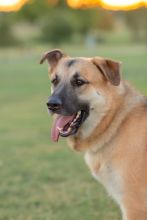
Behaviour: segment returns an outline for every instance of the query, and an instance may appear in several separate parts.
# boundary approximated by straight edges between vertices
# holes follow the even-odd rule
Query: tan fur
[[[94,177],[100,181],[120,206],[124,220],[147,220],[147,132],[147,107],[144,106],[146,101],[145,98],[132,89],[128,84],[122,82],[123,86],[123,94],[119,93],[119,89],[117,90],[113,88],[108,88],[108,91],[104,91],[105,95],[110,99],[111,109],[105,112],[101,120],[93,131],[88,137],[84,138],[80,134],[83,128],[81,126],[81,129],[76,137],[70,137],[69,142],[72,147],[77,150],[84,151],[85,153],[85,159]]]
[[[147,220],[147,102],[145,98],[131,87],[128,83],[121,80],[120,84],[118,83],[120,78],[114,79],[115,75],[111,75],[112,70],[116,69],[115,73],[117,74],[119,66],[115,61],[113,65],[107,66],[107,71],[103,75],[101,72],[101,68],[97,67],[93,64],[95,63],[105,68],[104,64],[106,59],[102,58],[75,58],[79,61],[76,64],[69,68],[64,64],[71,58],[64,56],[58,63],[52,72],[51,77],[58,72],[62,78],[68,82],[73,74],[77,71],[91,83],[78,89],[79,99],[88,101],[91,107],[89,116],[79,129],[76,135],[69,137],[68,142],[73,149],[84,152],[85,156],[85,160],[93,176],[103,184],[109,193],[116,201],[119,204],[122,211],[123,220]],[[110,76],[109,73],[109,68],[113,68],[110,71]]]

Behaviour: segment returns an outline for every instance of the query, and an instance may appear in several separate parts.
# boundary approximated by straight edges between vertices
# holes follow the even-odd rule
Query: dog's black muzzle
[[[72,116],[72,120],[67,122],[67,124],[66,124],[59,130],[60,136],[65,137],[69,137],[67,136],[73,135],[77,132],[82,123],[85,121],[89,114],[89,105],[86,103],[80,102],[77,98],[72,92],[66,93],[64,89],[64,94],[63,92],[59,94],[58,92],[58,94],[54,92],[48,99],[47,104],[46,102],[49,111],[52,113],[58,114],[58,118],[59,117],[65,120],[65,116]]]
[[[62,100],[57,96],[53,96],[49,97],[49,98],[46,104],[47,104],[48,109],[53,113],[55,113],[62,109],[63,104],[62,106]]]

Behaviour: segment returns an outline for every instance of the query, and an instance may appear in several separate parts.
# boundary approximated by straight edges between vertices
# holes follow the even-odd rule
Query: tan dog
[[[91,171],[92,175],[104,185],[108,191],[120,206],[123,216],[123,220],[147,220],[147,99],[133,89],[128,83],[121,80],[120,73],[120,63],[115,61],[98,57],[90,58],[71,58],[65,55],[59,50],[53,50],[45,54],[40,62],[43,63],[46,59],[51,67],[50,76],[52,84],[52,94],[49,98],[47,105],[50,112],[55,114],[56,117],[52,131],[52,140],[57,141],[60,136],[67,137],[71,146],[76,150],[84,152],[86,162]]]

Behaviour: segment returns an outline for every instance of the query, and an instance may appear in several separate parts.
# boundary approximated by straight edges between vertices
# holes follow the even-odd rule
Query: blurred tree
[[[85,34],[92,30],[103,30],[108,31],[113,29],[115,21],[113,14],[108,11],[101,9],[86,9],[84,10],[78,10],[74,11],[75,19],[76,23],[77,31],[81,32],[81,34]]]
[[[71,39],[74,32],[74,28],[72,24],[71,18],[69,14],[65,12],[58,9],[57,9],[53,11],[55,12],[54,13],[52,12],[47,16],[43,18],[42,23],[41,21],[42,39],[43,41],[50,42],[54,44],[60,44],[63,42],[69,42]]]
[[[0,46],[7,46],[14,45],[18,44],[18,41],[14,35],[12,29],[12,22],[8,13],[0,13]]]
[[[16,19],[23,20],[31,22],[35,22],[37,20],[41,17],[45,15],[49,12],[49,9],[53,7],[53,6],[49,4],[48,0],[31,0],[29,3],[25,4],[23,8],[19,11],[16,14]]]
[[[102,9],[98,8],[100,9],[95,10],[95,12],[93,16],[93,27],[96,29],[105,31],[109,31],[113,30],[115,22],[115,18],[114,13],[111,12],[107,10]]]
[[[31,1],[24,5],[22,9],[16,13],[16,18],[18,18],[27,21],[31,22],[35,22],[35,21],[40,19],[40,17],[43,17],[51,13],[56,7],[59,8],[60,8],[60,10],[64,9],[66,7],[67,9],[66,1],[64,0],[31,0]]]
[[[131,11],[129,11],[125,12],[125,20],[127,25],[131,31],[132,33],[132,37],[133,41],[137,42],[140,41],[146,41],[147,43],[147,10],[146,8],[142,8],[137,10]]]
[[[43,39],[47,41],[50,41],[54,43],[58,43],[70,41],[72,38],[76,33],[81,35],[81,37],[85,39],[88,34],[93,32],[93,30],[99,32],[99,30],[101,30],[108,31],[113,29],[114,25],[114,18],[111,13],[106,11],[97,9],[75,10],[69,9],[67,10],[65,6],[62,5],[62,10],[60,7],[56,9],[50,11],[46,17],[45,16],[41,24],[42,26]]]
[[[70,9],[66,4],[65,0],[32,0],[24,6],[21,10],[15,13],[9,13],[8,16],[11,21],[12,27],[15,22],[15,26],[20,24],[20,27],[22,22],[25,23],[29,23],[29,25],[33,25],[39,29],[37,30],[41,30],[42,37],[40,39],[44,41],[50,42],[55,44],[59,44],[63,42],[67,42],[71,40],[76,36],[82,40],[86,38],[89,33],[92,34],[95,32],[99,33],[99,30],[109,31],[113,28],[115,21],[112,13],[105,10],[99,9],[92,9],[78,10]],[[0,28],[2,29],[6,28],[4,32],[9,29],[10,32],[10,26],[6,20],[4,26]]]

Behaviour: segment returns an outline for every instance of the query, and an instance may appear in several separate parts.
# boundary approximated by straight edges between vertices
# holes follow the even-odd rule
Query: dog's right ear
[[[51,70],[56,66],[58,62],[64,55],[64,53],[59,49],[54,49],[54,50],[47,52],[43,55],[40,61],[40,64],[43,64],[45,60],[47,60],[51,69]]]

